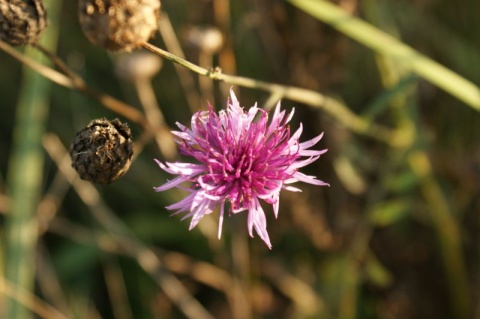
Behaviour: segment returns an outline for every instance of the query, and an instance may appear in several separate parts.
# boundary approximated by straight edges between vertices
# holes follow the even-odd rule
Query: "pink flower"
[[[178,176],[161,186],[153,188],[157,191],[162,191],[175,187],[186,190],[189,194],[182,200],[165,208],[177,211],[173,214],[188,212],[181,220],[191,217],[190,230],[194,228],[205,214],[209,214],[220,205],[218,236],[220,239],[226,203],[229,203],[229,215],[248,210],[248,232],[253,238],[253,228],[270,249],[271,245],[266,228],[266,217],[260,203],[259,199],[273,205],[274,216],[278,216],[280,191],[284,189],[290,191],[301,191],[290,185],[298,181],[321,186],[330,186],[326,183],[297,170],[315,161],[328,150],[308,150],[322,138],[323,134],[300,144],[299,139],[302,132],[302,125],[292,136],[288,124],[294,114],[293,110],[287,115],[284,111],[280,111],[280,103],[277,104],[270,123],[268,123],[268,113],[254,105],[245,113],[232,90],[231,97],[226,110],[215,113],[210,105],[208,111],[199,111],[193,115],[190,129],[181,124],[177,124],[181,131],[171,132],[179,138],[177,142],[182,154],[193,157],[199,163],[165,163],[155,160],[164,171]],[[190,182],[191,186],[187,188],[180,186],[185,182]],[[258,120],[253,120],[258,113]]]

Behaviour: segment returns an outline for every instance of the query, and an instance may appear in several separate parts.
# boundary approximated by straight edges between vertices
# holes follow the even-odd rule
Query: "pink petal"
[[[315,176],[312,176],[306,175],[300,172],[296,172],[293,176],[295,178],[299,181],[300,181],[311,184],[321,186],[330,186],[329,184],[324,182],[320,180],[317,180]]]
[[[271,250],[272,246],[266,228],[266,217],[264,212],[260,204],[256,198],[254,201],[254,206],[249,209],[248,220],[249,233],[252,238],[253,234],[252,228],[254,227],[257,233],[260,237]]]
[[[154,190],[157,192],[165,191],[166,190],[176,186],[186,181],[188,181],[188,177],[183,176],[179,176],[175,178],[160,186],[156,187],[154,187]]]
[[[310,140],[300,143],[300,148],[302,149],[306,149],[311,147],[318,143],[322,138],[324,133],[322,132],[321,134],[314,138]]]

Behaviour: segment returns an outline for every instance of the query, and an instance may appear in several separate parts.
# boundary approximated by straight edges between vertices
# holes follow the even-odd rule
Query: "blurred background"
[[[79,26],[76,1],[48,1],[50,48],[91,87],[130,105],[133,109],[121,114],[105,107],[101,99],[86,96],[80,92],[51,82],[0,50],[0,266],[3,274],[0,289],[0,310],[12,299],[44,318],[377,318],[480,318],[480,115],[478,111],[417,75],[400,62],[380,55],[288,2],[275,0],[164,0],[160,28],[150,42],[207,69],[219,66],[224,73],[316,91],[340,102],[368,124],[364,132],[352,130],[336,109],[329,111],[256,89],[215,82],[140,49],[130,53],[112,53],[88,43]],[[258,236],[248,237],[245,213],[225,219],[221,241],[217,239],[218,211],[204,218],[194,230],[164,208],[183,197],[178,190],[157,193],[152,189],[170,178],[152,160],[180,160],[169,132],[177,122],[189,125],[192,112],[205,108],[209,100],[217,110],[224,108],[231,86],[244,106],[272,107],[280,98],[285,109],[295,108],[292,129],[303,123],[305,140],[326,132],[318,147],[330,150],[302,171],[332,185],[328,188],[301,184],[302,193],[282,192],[279,217],[275,220],[270,206],[265,205],[273,250],[269,250]],[[444,1],[343,0],[336,3],[340,8],[368,22],[476,84],[480,83],[480,2],[474,0]],[[68,150],[76,132],[96,118],[117,118],[129,123],[136,144],[134,160],[128,174],[109,186],[98,186],[79,180],[69,163]],[[372,122],[398,134],[401,144],[368,130]],[[17,49],[46,65],[52,63],[34,49]],[[39,142],[30,160],[22,157],[31,137]],[[156,134],[127,115],[145,114]],[[13,282],[12,269],[24,269],[27,285]],[[17,181],[18,174],[27,174],[26,183]]]

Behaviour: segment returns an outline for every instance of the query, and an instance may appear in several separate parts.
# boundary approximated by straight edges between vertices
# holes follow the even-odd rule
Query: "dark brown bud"
[[[46,17],[46,11],[41,0],[0,0],[0,40],[4,41],[14,46],[29,44],[37,41],[41,33],[45,28],[47,24]]]
[[[130,50],[140,46],[144,42],[149,40],[153,33],[157,30],[161,4],[159,0],[79,0],[79,18],[82,29],[89,41],[98,46],[111,50]]]
[[[117,119],[110,121],[104,118],[91,121],[87,126],[76,134],[70,149],[70,154],[72,161],[72,165],[82,179],[101,184],[108,184],[116,180],[127,172],[130,166],[133,153],[133,143],[131,139],[131,131],[126,123],[122,123]]]

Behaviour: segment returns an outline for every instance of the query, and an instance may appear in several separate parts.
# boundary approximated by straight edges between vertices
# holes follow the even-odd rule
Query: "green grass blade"
[[[351,38],[377,52],[385,55],[402,63],[412,71],[421,77],[449,93],[473,108],[480,112],[480,88],[473,83],[447,68],[420,53],[388,34],[380,30],[360,19],[354,17],[337,6],[326,1],[320,0],[286,0],[311,15],[317,19],[326,23]]]
[[[16,286],[31,292],[34,286],[35,264],[35,254],[37,235],[36,211],[40,195],[43,173],[43,155],[41,140],[47,120],[50,89],[51,83],[40,75],[29,68],[24,66],[23,80],[16,112],[16,118],[13,147],[9,162],[8,185],[11,201],[7,222],[6,237],[5,268],[5,277]],[[60,5],[60,1],[48,1],[46,5],[50,24],[41,38],[41,44],[51,50],[55,50],[58,34],[57,23],[51,20],[58,16]],[[7,318],[31,318],[30,311],[14,300],[8,300],[6,304]],[[39,61],[43,61],[41,53],[31,48],[27,48],[25,54]]]

